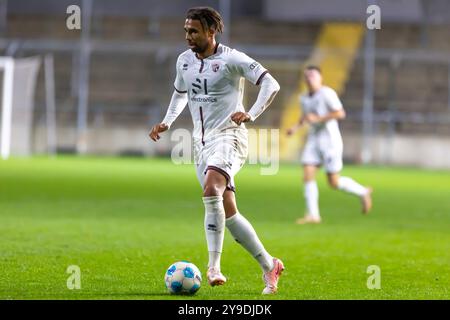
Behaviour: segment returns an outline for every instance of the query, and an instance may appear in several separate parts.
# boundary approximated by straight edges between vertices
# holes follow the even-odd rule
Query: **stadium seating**
[[[146,125],[157,120],[150,119],[149,114],[157,117],[163,115],[172,90],[173,68],[177,52],[171,52],[167,55],[155,53],[93,52],[90,63],[90,109],[93,113],[89,120],[102,118],[103,124],[127,114],[129,121]],[[379,113],[390,111],[408,115],[413,113],[426,114],[431,112],[448,115],[448,64],[401,60],[397,67],[392,66],[390,60],[378,59],[376,65],[374,98],[374,112]],[[102,16],[92,22],[92,38],[97,40],[132,41],[157,44],[162,48],[167,45],[183,46],[183,33],[179,18],[163,18],[156,20],[141,18],[114,17]],[[283,22],[272,24],[268,21],[251,19],[235,19],[230,27],[230,45],[295,45],[305,47],[312,46],[320,29],[320,24]],[[404,24],[386,24],[381,32],[377,32],[376,47],[403,50],[410,49],[426,51],[450,51],[447,26],[431,25],[424,36],[421,26]],[[52,16],[29,15],[24,19],[17,15],[11,15],[8,22],[7,37],[18,39],[42,39],[71,41],[79,38],[79,31],[71,31],[60,27],[62,17]],[[58,120],[74,124],[76,117],[76,73],[72,74],[77,67],[70,51],[55,51],[54,55]],[[342,125],[344,130],[359,131],[361,127],[360,115],[362,111],[364,80],[364,63],[362,59],[356,59],[341,97],[350,117]],[[297,68],[287,68],[269,58],[266,62],[262,56],[260,61],[268,66],[283,88],[269,112],[259,119],[259,126],[279,127],[281,112],[291,92],[295,90],[300,76]],[[43,73],[40,72],[37,91],[36,121],[42,121],[45,103]],[[415,123],[414,128],[420,127],[420,132],[445,130],[441,124]],[[245,100],[247,107],[257,95],[257,89],[247,84]],[[42,50],[18,50],[17,55],[42,54]],[[190,125],[190,119],[187,113],[183,113],[179,125]],[[407,130],[412,126],[408,119],[404,124],[395,126],[396,130]],[[165,71],[154,72],[163,65]]]

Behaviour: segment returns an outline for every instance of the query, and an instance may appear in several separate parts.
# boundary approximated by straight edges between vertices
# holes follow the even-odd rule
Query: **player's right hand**
[[[159,123],[154,126],[153,127],[149,134],[150,138],[155,142],[160,139],[160,137],[159,133],[161,133],[168,130],[168,126],[167,125],[163,123]]]

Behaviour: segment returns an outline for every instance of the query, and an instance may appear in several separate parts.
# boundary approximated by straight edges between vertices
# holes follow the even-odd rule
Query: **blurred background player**
[[[189,48],[178,57],[176,69],[175,89],[166,115],[163,121],[152,128],[150,136],[155,142],[160,138],[159,134],[167,130],[189,102],[189,107],[194,124],[193,138],[197,176],[203,189],[203,201],[205,208],[205,229],[209,255],[207,276],[210,286],[221,285],[226,282],[225,276],[221,273],[220,262],[224,236],[224,225],[228,228],[237,242],[247,249],[262,267],[265,286],[263,294],[276,293],[279,276],[284,268],[280,260],[271,256],[265,249],[249,221],[238,212],[235,196],[234,177],[243,165],[247,156],[247,130],[243,123],[255,120],[269,105],[280,88],[278,83],[264,67],[243,53],[216,42],[215,35],[222,32],[223,26],[222,18],[216,10],[206,7],[196,7],[188,10],[184,27]],[[242,106],[242,77],[256,85],[260,85],[260,90],[256,101],[247,114]]]
[[[361,185],[350,177],[339,176],[343,166],[342,156],[343,152],[343,143],[337,120],[345,119],[345,112],[341,102],[336,93],[333,89],[322,84],[322,77],[320,68],[316,66],[308,66],[304,73],[305,80],[308,90],[307,94],[301,95],[300,101],[304,111],[298,123],[287,131],[287,135],[293,135],[302,125],[309,124],[310,127],[302,156],[304,188],[304,193],[306,204],[306,212],[304,217],[297,219],[297,224],[316,223],[321,223],[319,208],[319,192],[315,176],[318,167],[324,164],[329,184],[332,188],[344,191],[359,197],[362,205],[362,211],[365,215],[370,211],[372,204],[371,194],[373,189]]]

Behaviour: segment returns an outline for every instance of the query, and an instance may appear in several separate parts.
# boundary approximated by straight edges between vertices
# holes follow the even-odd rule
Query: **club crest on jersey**
[[[216,72],[219,70],[220,66],[220,65],[216,63],[212,65],[212,69],[215,73]]]

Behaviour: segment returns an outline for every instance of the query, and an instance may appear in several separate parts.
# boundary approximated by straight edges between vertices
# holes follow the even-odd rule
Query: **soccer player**
[[[339,176],[343,166],[342,156],[343,150],[343,143],[337,120],[345,119],[345,112],[341,102],[336,93],[333,89],[322,84],[322,77],[320,68],[316,66],[307,66],[304,75],[308,90],[307,94],[300,96],[300,101],[303,108],[303,113],[298,123],[287,131],[287,135],[292,135],[301,127],[306,124],[310,125],[309,131],[302,155],[302,160],[304,175],[304,195],[306,202],[306,211],[305,216],[297,220],[297,224],[320,223],[321,219],[318,202],[319,194],[315,176],[318,167],[323,164],[327,173],[328,183],[332,188],[344,191],[359,197],[362,204],[362,211],[365,215],[370,211],[372,204],[371,194],[373,189],[361,185],[349,177]]]
[[[223,30],[223,22],[219,13],[210,7],[196,7],[188,10],[184,26],[185,34],[189,49],[179,55],[176,65],[176,76],[173,94],[165,118],[153,127],[149,135],[152,140],[157,141],[160,137],[160,133],[169,129],[171,125],[188,103],[194,126],[193,136],[194,146],[194,154],[198,178],[203,190],[203,201],[205,209],[205,217],[204,224],[209,255],[207,278],[210,286],[221,285],[226,282],[225,276],[221,273],[220,262],[224,236],[224,226],[228,228],[235,240],[241,245],[255,258],[262,268],[265,286],[262,293],[271,294],[276,292],[279,278],[284,268],[282,261],[273,257],[267,252],[249,221],[238,212],[235,196],[234,177],[243,165],[247,156],[247,130],[244,123],[255,120],[270,104],[280,88],[278,83],[263,66],[243,53],[216,42],[215,36]],[[242,105],[244,78],[260,87],[258,98],[247,113]]]

